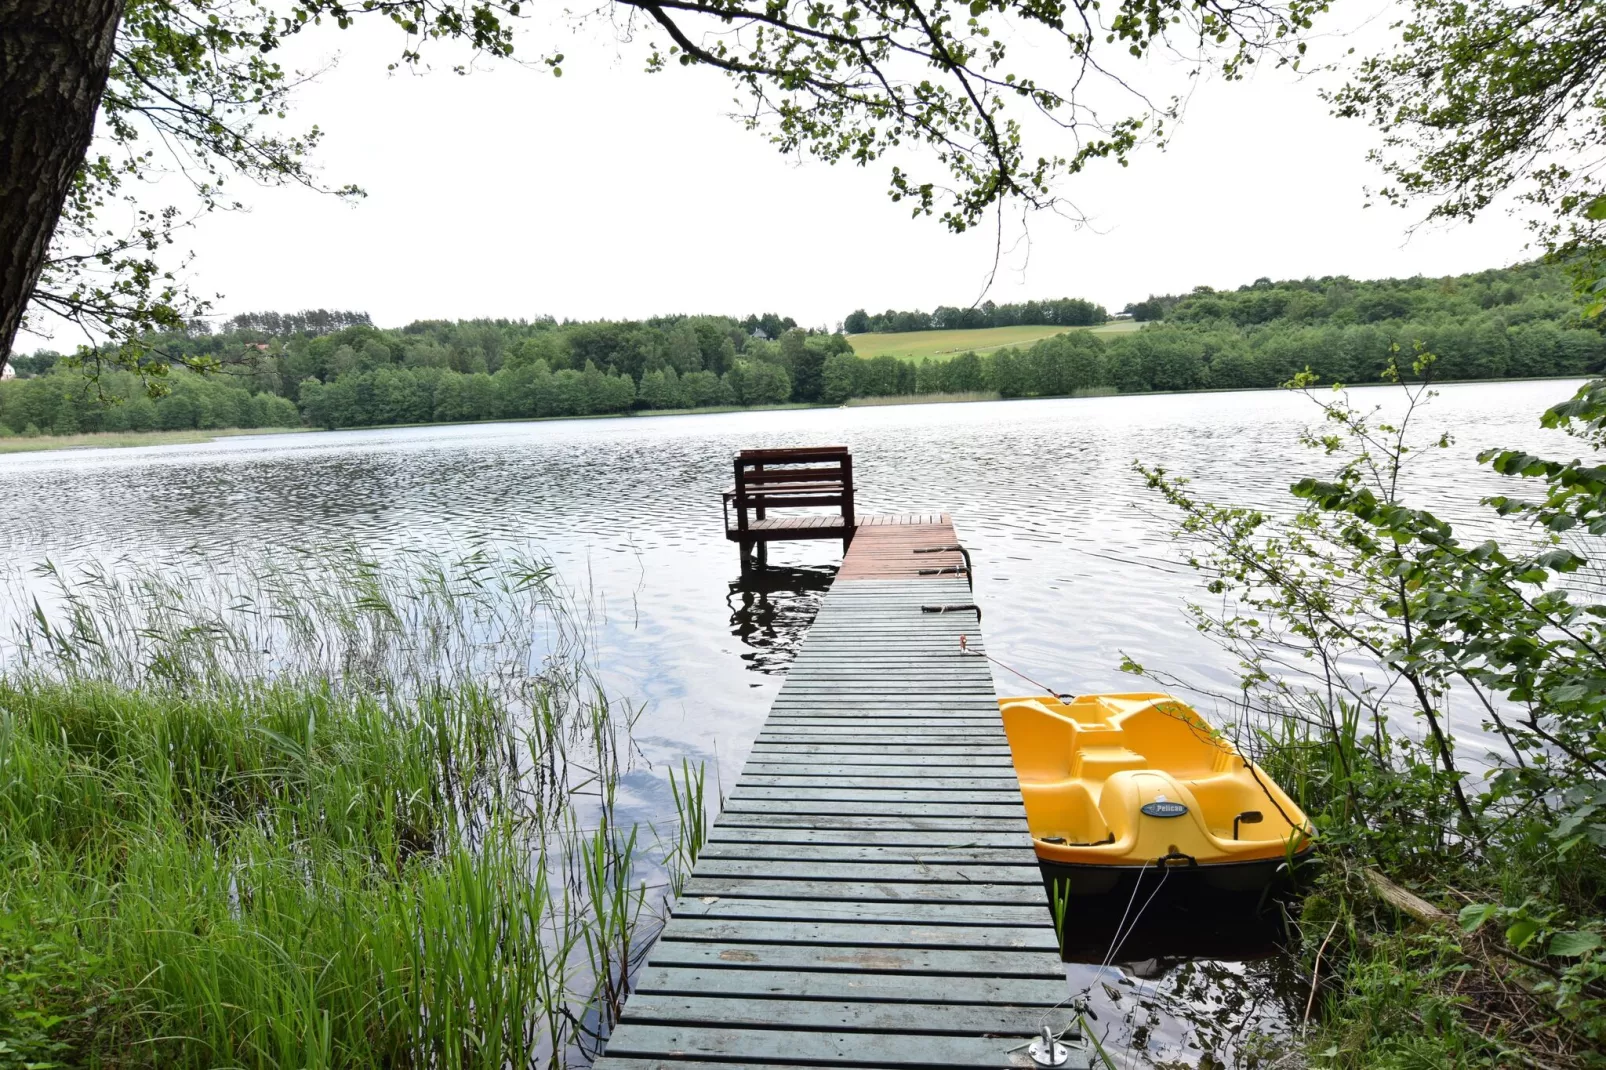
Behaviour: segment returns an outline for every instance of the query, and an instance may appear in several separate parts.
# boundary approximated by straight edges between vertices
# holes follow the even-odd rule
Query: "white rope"
[[[1090,993],[1094,983],[1101,982],[1104,971],[1109,968],[1125,941],[1136,928],[1144,914],[1162,888],[1169,874],[1169,866],[1160,866],[1162,873],[1161,881],[1149,895],[1128,926],[1127,922],[1144,874],[1149,867],[1145,865],[1138,873],[1129,899],[1106,955],[1099,965],[1094,979],[1078,993],[1068,995],[1057,1004],[1045,1010],[1039,1021],[1039,1028],[1047,1028],[1050,1024],[1049,1017],[1068,1003],[1081,1003],[1078,1016],[1081,1021],[1081,1011],[1087,1007],[1084,997]],[[1061,1039],[1070,1027],[1068,1026],[1053,1034],[1055,1041]]]
[[[1147,899],[1125,934],[1121,935],[1119,942],[1115,947],[1110,957],[1112,960],[1114,955],[1119,953],[1120,948],[1135,929],[1144,912],[1163,887],[1170,870],[1170,865],[1161,865],[1162,877],[1161,881]]]

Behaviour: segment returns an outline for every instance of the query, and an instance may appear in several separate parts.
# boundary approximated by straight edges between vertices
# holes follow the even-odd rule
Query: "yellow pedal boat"
[[[1188,705],[1158,692],[1065,697],[1045,696],[1005,698],[999,701],[1034,845],[1046,879],[1068,886],[1073,895],[1105,895],[1157,866],[1172,867],[1168,879],[1182,872],[1222,891],[1260,891],[1273,882],[1289,860],[1312,850],[1314,832],[1305,813],[1274,783]]]

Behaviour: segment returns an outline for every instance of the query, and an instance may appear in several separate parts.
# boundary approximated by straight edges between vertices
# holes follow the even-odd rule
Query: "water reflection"
[[[1214,1067],[1265,1065],[1251,1060],[1251,1054],[1262,1059],[1289,1049],[1291,1025],[1300,1022],[1303,1011],[1302,979],[1292,956],[1279,955],[1248,961],[1197,960],[1185,962],[1158,981],[1123,974],[1113,983],[1100,984],[1089,1005],[1091,1030],[1117,1066]]]
[[[837,571],[834,567],[783,567],[750,567],[728,585],[727,604],[731,610],[731,633],[750,649],[740,656],[749,669],[762,673],[783,675],[799,650]]]
[[[1089,1029],[1118,1066],[1242,1066],[1251,1052],[1264,1056],[1284,1047],[1302,1019],[1309,984],[1291,951],[1298,936],[1283,900],[1259,905],[1253,898],[1205,896],[1179,892],[1156,898],[1134,923],[1122,924],[1122,903],[1106,904],[1080,913],[1067,930],[1067,975],[1072,991],[1087,1004]]]

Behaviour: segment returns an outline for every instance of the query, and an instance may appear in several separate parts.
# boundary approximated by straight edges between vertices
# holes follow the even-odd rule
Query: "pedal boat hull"
[[[1293,864],[1311,854],[1315,835],[1306,815],[1276,784],[1188,705],[1161,693],[1126,693],[1072,697],[1030,696],[999,700],[1035,848],[1050,893],[1075,897],[1131,895],[1133,887],[1155,888],[1162,873],[1167,887],[1231,894],[1258,894],[1288,876]]]

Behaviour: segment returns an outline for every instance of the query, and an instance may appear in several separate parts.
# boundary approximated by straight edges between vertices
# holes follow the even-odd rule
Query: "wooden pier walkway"
[[[607,1045],[598,1070],[711,1070],[712,1066],[914,1068],[1033,1066],[1025,1045],[1046,1023],[1057,1032],[1072,1024],[1066,980],[985,658],[961,653],[961,635],[973,652],[983,649],[975,612],[926,613],[922,606],[972,603],[966,576],[919,571],[959,567],[959,553],[913,553],[958,542],[946,515],[859,519],[853,543],[665,929]],[[1087,1066],[1078,1048],[1066,1067]]]

